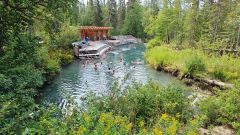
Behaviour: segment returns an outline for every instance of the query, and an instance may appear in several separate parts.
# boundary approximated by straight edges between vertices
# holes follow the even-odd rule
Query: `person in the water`
[[[123,60],[124,59],[120,58],[120,62],[123,62]]]
[[[86,60],[86,65],[90,64],[89,63],[89,60]]]
[[[114,75],[115,71],[113,68],[113,73]]]
[[[98,64],[94,63],[94,69],[97,70],[97,65]]]

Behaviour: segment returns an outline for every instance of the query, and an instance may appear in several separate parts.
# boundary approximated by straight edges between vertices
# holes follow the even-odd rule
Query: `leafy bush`
[[[11,88],[13,84],[12,80],[3,74],[0,74],[0,88],[2,91],[6,90],[10,90],[8,89]]]
[[[147,44],[147,49],[150,49],[155,47],[156,46],[160,45],[161,44],[161,40],[158,39],[160,38],[154,38],[150,40]]]
[[[157,135],[160,134],[170,134],[172,135],[177,134],[178,129],[179,131],[179,125],[180,127],[178,120],[177,121],[174,117],[170,117],[166,114],[163,114],[160,119],[154,127],[153,132],[155,132],[153,133]]]
[[[121,135],[123,135],[130,134],[131,132],[132,127],[132,123],[130,123],[127,117],[117,116],[119,115],[114,115],[111,113],[101,113],[101,114],[96,116],[91,114],[83,113],[79,118],[79,126],[76,133],[79,134],[91,135],[96,134],[94,135],[101,134],[113,134],[117,133]]]
[[[205,63],[204,63],[202,58],[196,55],[196,56],[193,57],[188,60],[190,61],[186,61],[186,65],[187,73],[192,75],[199,72],[204,71],[205,71],[206,67],[205,69]]]
[[[68,64],[72,62],[73,60],[73,54],[70,52],[64,52],[66,53],[62,53],[60,59],[61,63],[65,65],[66,64]]]
[[[237,87],[231,90],[229,90],[225,92],[221,92],[215,97],[211,97],[201,103],[200,105],[202,113],[206,118],[205,123],[207,125],[212,125],[210,124],[217,125],[221,124],[230,125],[236,129],[240,129],[240,99],[239,101],[240,95],[240,87],[238,87],[239,81],[238,84],[236,84]]]
[[[56,40],[57,40],[57,43],[58,47],[65,49],[69,49],[69,45],[70,46],[72,42],[78,41],[80,40],[80,36],[78,32],[78,29],[80,28],[73,26],[69,26],[69,24],[64,24],[64,25],[61,30],[61,31],[58,36]]]
[[[179,87],[174,86],[170,87],[163,88],[165,87],[160,87],[153,83],[150,83],[146,85],[137,84],[137,83],[131,87],[129,87],[123,91],[120,88],[116,87],[107,94],[102,97],[93,97],[89,102],[88,100],[89,109],[94,108],[101,112],[113,112],[113,114],[128,116],[132,123],[143,120],[148,124],[154,122],[158,116],[164,113],[174,116],[179,115],[181,116],[181,120],[185,121],[192,116],[192,112],[188,103],[188,100],[184,94],[183,89]]]

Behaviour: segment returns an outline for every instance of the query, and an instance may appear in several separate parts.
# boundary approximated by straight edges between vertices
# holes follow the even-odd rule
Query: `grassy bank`
[[[229,82],[234,84],[235,88],[224,91],[217,91],[215,95],[203,101],[199,104],[200,112],[200,116],[202,116],[203,120],[202,122],[204,127],[212,127],[218,125],[227,125],[239,131],[240,129],[239,123],[240,119],[240,112],[239,108],[240,103],[238,99],[240,96],[240,89],[239,85],[240,73],[240,60],[229,55],[217,56],[213,54],[209,55],[206,54],[200,50],[187,49],[181,50],[176,50],[166,46],[158,46],[147,50],[145,55],[146,59],[152,67],[157,69],[162,68],[168,70],[177,71],[180,76],[188,75],[197,77],[217,80],[225,82]]]
[[[181,75],[185,75],[187,74],[189,75],[218,80],[225,82],[234,82],[235,80],[240,78],[240,60],[237,58],[233,58],[235,57],[225,55],[221,57],[213,55],[208,55],[203,52],[200,50],[192,49],[176,50],[169,48],[165,46],[158,46],[147,50],[147,51],[145,55],[147,60],[151,66],[155,68],[159,67],[172,69],[177,70],[179,71]]]

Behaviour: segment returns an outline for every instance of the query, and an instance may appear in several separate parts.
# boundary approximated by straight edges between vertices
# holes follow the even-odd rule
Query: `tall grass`
[[[171,68],[181,70],[179,71],[183,74],[187,74],[188,73],[192,75],[201,76],[213,79],[224,81],[232,82],[236,79],[240,78],[240,59],[225,55],[223,56],[208,55],[203,52],[204,51],[198,50],[189,49],[179,50],[175,50],[165,46],[157,46],[146,51],[145,57],[151,66],[155,68],[159,66],[166,68]]]

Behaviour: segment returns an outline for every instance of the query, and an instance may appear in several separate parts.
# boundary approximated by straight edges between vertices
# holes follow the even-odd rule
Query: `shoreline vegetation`
[[[235,129],[236,133],[232,132],[227,134],[238,134],[240,129],[239,124],[240,112],[239,108],[240,102],[236,100],[240,95],[239,91],[240,69],[240,61],[237,57],[228,54],[220,56],[216,54],[207,54],[200,49],[176,49],[170,44],[164,44],[160,46],[149,47],[145,54],[145,58],[151,67],[159,71],[163,71],[175,76],[184,81],[187,85],[191,86],[194,85],[202,89],[203,91],[206,90],[210,91],[215,94],[203,100],[197,105],[200,109],[200,115],[204,115],[206,119],[202,121],[207,128],[209,124],[213,126],[222,125],[229,126]],[[199,133],[203,129],[199,127],[198,129]],[[228,128],[223,126],[222,129],[226,129]],[[209,134],[209,131],[205,132]]]
[[[234,87],[235,80],[240,79],[240,60],[233,56],[225,55],[220,57],[214,54],[209,55],[200,50],[194,49],[187,49],[179,50],[169,47],[171,46],[167,46],[161,45],[163,46],[159,46],[146,50],[145,57],[150,66],[159,71],[163,71],[169,73],[174,76],[178,77],[179,79],[184,80],[187,85],[198,82],[205,86],[207,85],[212,87],[216,86],[222,89],[230,89]]]
[[[214,129],[221,132],[226,128],[230,130],[230,134],[240,134],[240,61],[238,56],[218,55],[212,53],[206,54],[200,49],[215,50],[223,49],[239,51],[240,45],[240,0],[217,1],[211,0],[207,1],[191,0],[142,0],[143,4],[138,0],[128,0],[127,4],[122,0],[104,0],[105,4],[99,0],[91,0],[87,3],[77,0],[26,0],[22,1],[12,0],[2,0],[0,4],[0,134],[21,134],[25,135],[46,134],[82,134],[87,135],[110,134],[162,135],[174,135],[178,134],[189,135],[201,134],[201,130],[207,130],[208,134],[216,133]],[[68,43],[79,39],[78,26],[109,26],[114,27],[110,34],[119,35],[132,35],[138,38],[144,38],[148,43],[148,49],[146,53],[146,58],[150,65],[155,68],[172,72],[176,76],[193,79],[204,78],[205,82],[227,88],[226,90],[213,89],[214,95],[200,101],[193,106],[184,93],[184,88],[176,86],[161,87],[151,82],[147,84],[135,84],[123,90],[117,84],[113,84],[112,89],[100,96],[90,93],[85,100],[86,110],[73,105],[71,113],[64,114],[56,105],[49,104],[45,106],[37,103],[33,98],[39,94],[39,89],[44,83],[53,79],[55,75],[59,73],[61,64],[66,64],[72,61],[73,57],[70,53]],[[228,83],[235,86],[230,88],[226,87]],[[217,127],[225,127],[220,129]]]

